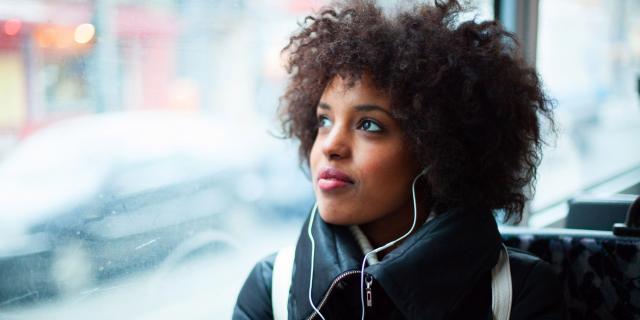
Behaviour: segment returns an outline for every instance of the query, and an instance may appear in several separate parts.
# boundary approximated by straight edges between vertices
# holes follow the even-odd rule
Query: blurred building
[[[0,5],[0,94],[6,102],[0,109],[0,130],[26,135],[35,128],[57,119],[83,113],[100,112],[115,109],[168,105],[169,84],[173,77],[176,61],[174,57],[179,25],[174,13],[161,6],[135,6],[125,2],[101,1],[16,1]]]

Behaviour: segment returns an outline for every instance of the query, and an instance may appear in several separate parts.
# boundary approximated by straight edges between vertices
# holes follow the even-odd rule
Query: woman
[[[540,159],[542,118],[551,121],[551,110],[535,71],[520,58],[513,37],[495,22],[455,22],[462,9],[456,1],[417,6],[394,15],[387,14],[370,1],[346,1],[307,19],[306,25],[292,37],[285,51],[289,56],[290,83],[283,98],[283,125],[289,136],[300,140],[300,156],[309,167],[317,203],[296,244],[290,287],[286,287],[284,302],[272,303],[274,255],[257,264],[240,292],[233,319],[273,319],[273,311],[284,306],[289,319],[489,319],[505,310],[512,319],[560,319],[563,315],[559,285],[549,267],[535,257],[503,247],[493,214],[499,212],[504,219],[520,219],[527,198],[525,190],[534,177]],[[510,284],[496,290],[497,270],[510,270]],[[510,294],[508,302],[494,302],[506,292]]]

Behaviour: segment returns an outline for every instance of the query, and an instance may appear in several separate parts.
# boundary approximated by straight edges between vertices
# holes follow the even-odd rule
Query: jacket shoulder
[[[252,269],[239,293],[236,304],[234,308],[232,320],[264,319],[273,319],[272,303],[271,298],[272,276],[276,252],[259,261]]]
[[[564,319],[564,312],[562,290],[559,280],[549,264],[535,256],[519,249],[509,248],[509,257],[512,279],[513,297],[513,301],[511,313],[511,319]]]

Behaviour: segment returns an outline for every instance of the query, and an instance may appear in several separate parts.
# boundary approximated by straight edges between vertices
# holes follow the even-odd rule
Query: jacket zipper
[[[334,279],[326,293],[320,303],[317,307],[318,310],[321,310],[324,305],[328,299],[328,298],[332,291],[339,282],[346,277],[356,274],[360,274],[362,272],[358,270],[350,270],[352,271],[347,271],[341,274]],[[370,282],[367,282],[367,306],[370,301],[369,299],[371,291]],[[316,310],[305,320],[311,320],[319,316]],[[368,277],[371,278],[370,274]],[[372,283],[372,277],[371,280]]]
[[[373,279],[371,275],[367,275],[365,278],[366,286],[366,303],[367,307],[372,307],[372,290],[371,286],[372,286]]]

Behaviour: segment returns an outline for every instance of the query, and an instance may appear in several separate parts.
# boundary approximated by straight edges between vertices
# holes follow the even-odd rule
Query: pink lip
[[[353,180],[348,175],[338,169],[327,167],[320,170],[318,177],[318,187],[324,191],[328,191],[336,189],[345,187],[353,184]]]

